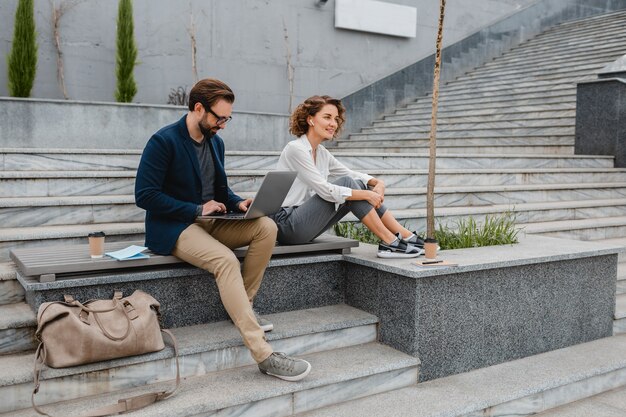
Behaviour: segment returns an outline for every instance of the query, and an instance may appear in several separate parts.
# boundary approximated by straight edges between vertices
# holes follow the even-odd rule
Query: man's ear
[[[194,106],[194,112],[198,112],[201,113],[204,109],[203,105],[199,102],[196,102]]]

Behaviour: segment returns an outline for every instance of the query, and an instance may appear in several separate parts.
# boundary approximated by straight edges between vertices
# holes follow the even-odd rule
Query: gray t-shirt
[[[215,168],[209,142],[206,138],[200,143],[193,141],[200,168],[202,184],[202,200],[203,204],[214,199],[215,195],[214,183],[215,179]]]

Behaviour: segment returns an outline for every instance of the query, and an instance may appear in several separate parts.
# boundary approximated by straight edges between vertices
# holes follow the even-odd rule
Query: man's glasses
[[[227,123],[232,120],[232,116],[228,116],[226,117],[217,115],[217,114],[208,107],[205,107],[205,110],[211,114],[217,119],[216,122],[217,125],[222,125]]]

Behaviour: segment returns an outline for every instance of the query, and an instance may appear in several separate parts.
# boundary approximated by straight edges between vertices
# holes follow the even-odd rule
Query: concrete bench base
[[[440,258],[459,264],[449,268],[427,268],[415,266],[415,259],[385,260],[377,258],[375,245],[362,245],[347,255],[333,254],[298,256],[272,259],[255,303],[261,313],[281,312],[344,303],[378,316],[380,341],[422,360],[420,380],[429,380],[593,340],[611,335],[615,301],[615,286],[617,274],[617,256],[622,248],[596,243],[533,236],[522,239],[517,245],[441,251]],[[128,293],[140,288],[154,295],[163,304],[164,326],[173,327],[218,321],[226,319],[213,278],[207,272],[185,266],[170,267],[164,269],[92,276],[41,283],[37,279],[18,276],[26,291],[27,302],[34,308],[44,301],[59,300],[67,292],[81,299],[110,297],[116,288]]]
[[[80,301],[96,298],[110,298],[115,290],[121,290],[125,294],[130,294],[138,288],[152,295],[161,303],[162,321],[164,328],[179,327],[226,320],[228,317],[222,305],[214,276],[203,270],[183,263],[176,265],[164,266],[147,270],[137,269],[125,272],[112,271],[108,273],[91,274],[50,282],[39,282],[37,278],[24,276],[18,271],[17,278],[26,290],[26,302],[36,311],[42,302],[63,300],[63,294],[70,294]],[[255,300],[255,308],[262,313],[273,313],[344,303],[342,255],[336,254],[315,255],[309,254],[270,260],[261,288]]]

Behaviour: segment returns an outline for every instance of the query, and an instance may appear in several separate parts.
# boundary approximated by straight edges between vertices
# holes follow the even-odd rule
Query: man
[[[198,216],[227,211],[247,211],[253,199],[242,199],[229,189],[224,168],[224,142],[217,134],[231,119],[234,94],[226,84],[216,79],[203,79],[191,89],[189,97],[189,112],[177,122],[161,129],[150,138],[143,152],[137,174],[135,188],[136,204],[146,210],[146,244],[153,252],[164,255],[171,254],[214,275],[223,305],[234,323],[262,372],[285,380],[296,381],[305,377],[312,368],[308,362],[274,352],[265,339],[264,333],[252,308],[252,302],[259,288],[276,240],[277,229],[275,223],[266,217],[244,221],[199,219]],[[242,267],[231,250],[246,244],[249,248]],[[268,321],[260,319],[266,331],[273,327]]]

